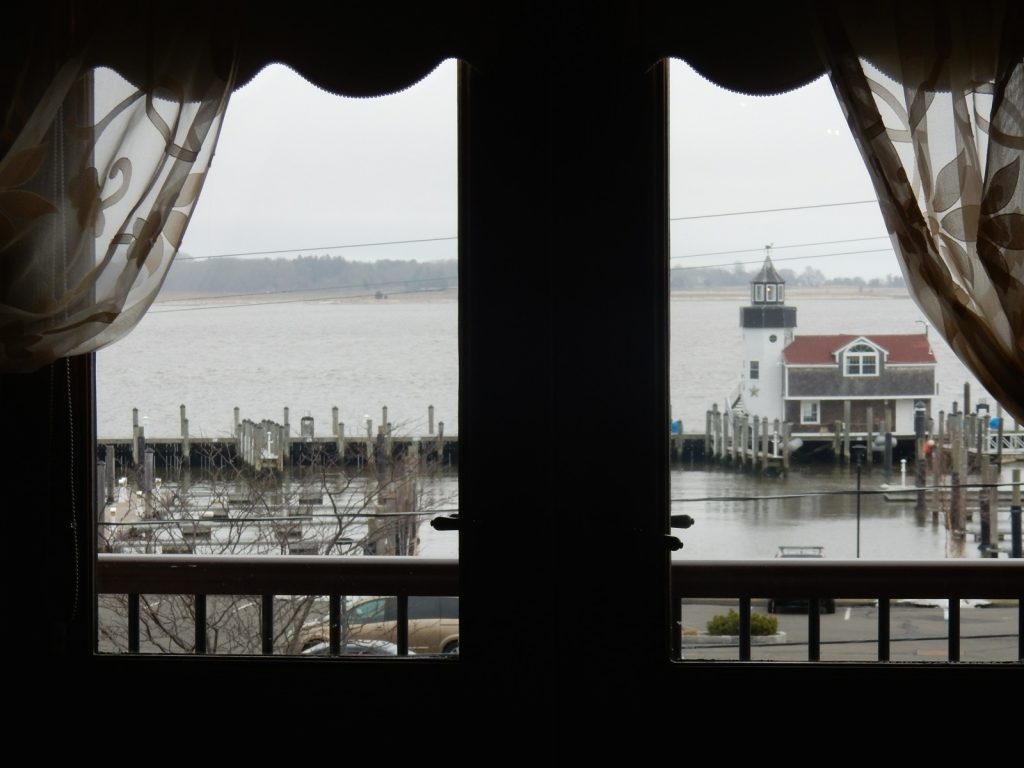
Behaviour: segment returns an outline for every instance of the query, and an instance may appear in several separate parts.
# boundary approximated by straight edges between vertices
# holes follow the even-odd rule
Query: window
[[[777,299],[779,303],[784,303],[784,294],[785,284],[778,284],[777,289]]]
[[[766,302],[772,303],[776,301],[776,284],[767,284],[765,287],[765,298]]]
[[[755,380],[759,379],[759,361],[750,361],[750,370],[749,377],[751,380]]]
[[[845,353],[845,376],[878,376],[878,351],[866,344],[856,344]]]
[[[127,479],[99,529],[103,552],[220,555],[430,556],[458,559],[458,533],[434,531],[428,521],[458,508],[458,308],[456,246],[456,62],[449,60],[402,93],[375,99],[342,98],[317,88],[284,66],[269,66],[232,96],[217,149],[217,172],[212,173],[160,296],[132,334],[97,354],[97,407],[101,445],[112,445],[119,460],[108,476]],[[134,505],[138,463],[121,444],[133,431],[133,407],[163,487],[152,495],[153,514]],[[207,619],[210,652],[257,652],[247,624],[226,624],[233,614],[218,595]],[[297,653],[307,594],[279,599],[274,618],[278,653]],[[179,627],[189,620],[190,599],[142,603],[142,624]],[[121,596],[102,596],[107,616],[127,616],[128,606]],[[107,637],[101,624],[100,651],[121,651],[127,636]],[[184,372],[153,387],[156,369]],[[154,642],[162,652],[175,649],[168,631]],[[384,611],[384,600],[375,600],[357,611]],[[262,163],[252,163],[252,145],[261,146]],[[230,602],[249,610],[250,598]]]
[[[764,301],[764,285],[760,283],[754,284],[754,301],[759,303]]]
[[[820,423],[819,410],[819,401],[801,401],[801,424],[815,424]]]

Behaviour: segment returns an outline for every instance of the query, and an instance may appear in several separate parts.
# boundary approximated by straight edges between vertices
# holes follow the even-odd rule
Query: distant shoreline
[[[294,291],[254,293],[233,296],[220,293],[172,292],[161,292],[155,300],[156,305],[173,304],[233,305],[237,304],[290,303],[309,302],[359,304],[385,304],[389,302],[420,303],[447,302],[457,300],[458,288],[450,288],[446,290],[398,292],[391,294],[383,293],[380,299],[374,294],[360,292],[347,295],[329,290],[321,291]]]
[[[338,291],[267,292],[233,296],[220,293],[172,292],[160,292],[155,304],[190,303],[209,305],[273,303],[280,302],[333,302],[374,304],[392,302],[413,303],[449,302],[458,300],[458,289],[454,287],[439,291],[423,291],[383,293],[381,298],[362,292],[339,296]],[[796,304],[802,299],[821,299],[848,300],[885,298],[910,299],[907,289],[888,287],[825,286],[821,287],[792,287],[787,290],[787,303]],[[670,291],[670,300],[715,299],[742,301],[749,296],[749,289],[737,287],[674,289]]]

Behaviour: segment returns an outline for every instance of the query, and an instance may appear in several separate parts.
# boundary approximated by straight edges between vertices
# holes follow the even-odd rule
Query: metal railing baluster
[[[672,602],[672,615],[671,619],[672,625],[671,652],[673,660],[682,660],[682,634],[683,630],[682,617],[682,599],[674,599]]]
[[[820,661],[820,602],[818,598],[812,598],[808,600],[808,661]]]
[[[398,649],[397,654],[400,656],[408,656],[408,595],[398,595],[396,599],[397,605],[397,643]]]
[[[878,598],[878,661],[890,661],[890,598]]]
[[[741,597],[739,600],[739,661],[749,661],[751,657],[751,597]]]
[[[960,660],[960,597],[950,597],[948,600],[948,661],[955,662]]]
[[[128,595],[128,647],[129,653],[138,653],[140,644],[140,597],[138,593]]]
[[[273,655],[274,615],[274,595],[262,594],[261,618],[262,655]]]
[[[1024,662],[1024,598],[1018,598],[1018,661]]]
[[[332,655],[338,655],[341,651],[341,602],[340,595],[333,594],[329,596],[329,653]]]
[[[204,594],[195,594],[195,634],[194,649],[196,654],[203,655],[207,653],[207,596]]]

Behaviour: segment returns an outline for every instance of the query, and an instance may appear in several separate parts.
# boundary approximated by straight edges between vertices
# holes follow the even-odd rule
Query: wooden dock
[[[118,471],[152,462],[153,467],[177,470],[185,467],[212,469],[232,467],[263,471],[315,465],[360,468],[370,463],[410,456],[451,467],[458,464],[458,436],[445,434],[443,421],[435,429],[433,407],[428,408],[428,433],[424,435],[395,435],[392,424],[387,421],[387,407],[382,408],[382,423],[375,428],[369,418],[358,434],[346,434],[345,425],[338,421],[338,408],[332,408],[331,434],[316,435],[313,417],[302,417],[297,435],[293,431],[287,407],[282,421],[241,419],[239,407],[234,409],[234,435],[214,437],[194,437],[189,434],[189,424],[185,405],[181,405],[181,430],[179,435],[167,437],[148,437],[139,422],[138,409],[133,409],[132,435],[128,437],[101,437],[98,441],[98,456],[104,462],[114,459],[109,471]]]

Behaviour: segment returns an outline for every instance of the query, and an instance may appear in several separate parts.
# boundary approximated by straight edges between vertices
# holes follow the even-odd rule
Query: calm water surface
[[[295,432],[301,416],[314,416],[317,434],[330,433],[332,405],[337,407],[348,434],[364,430],[367,417],[379,424],[383,405],[397,433],[426,434],[428,405],[435,406],[435,423],[444,421],[446,434],[458,433],[457,303],[454,299],[403,297],[378,301],[275,304],[212,308],[157,304],[130,336],[98,354],[98,429],[101,437],[130,435],[132,407],[136,407],[150,437],[178,435],[180,403],[187,404],[191,435],[223,436],[232,433],[232,409],[239,405],[243,418],[281,420],[286,406]],[[721,470],[677,469],[672,472],[673,512],[688,512],[698,524],[681,534],[686,546],[675,558],[771,558],[782,544],[824,545],[827,557],[853,558],[856,551],[856,498],[811,496],[777,501],[766,497],[855,488],[855,478],[850,468],[818,467],[798,468],[785,479],[768,479]],[[689,428],[699,429],[710,403],[725,399],[740,374],[742,347],[737,315],[746,297],[726,294],[703,298],[676,294],[671,301],[671,410]],[[941,522],[914,513],[913,504],[885,502],[880,495],[861,498],[861,557],[871,559],[977,557],[974,542],[949,542]],[[788,302],[798,308],[798,333],[917,333],[922,329],[920,312],[909,298],[802,296],[794,289]],[[964,381],[971,383],[973,399],[987,396],[933,330],[930,337],[938,361],[939,409],[962,397]],[[423,555],[456,555],[456,537],[423,526]],[[863,477],[864,488],[877,488],[885,479],[878,470]],[[755,495],[759,501],[685,501],[681,500]]]

